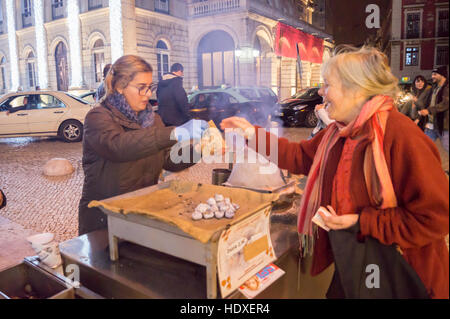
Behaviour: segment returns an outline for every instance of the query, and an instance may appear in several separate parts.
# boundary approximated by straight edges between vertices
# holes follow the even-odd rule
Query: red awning
[[[306,61],[322,64],[323,47],[323,39],[314,36],[279,22],[277,26],[275,48],[275,52],[278,56],[282,56],[292,58],[297,58],[297,51],[296,44],[299,43],[299,53],[302,61]]]

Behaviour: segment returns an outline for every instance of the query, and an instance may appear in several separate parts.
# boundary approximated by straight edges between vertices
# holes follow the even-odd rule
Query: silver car
[[[57,136],[67,142],[78,142],[82,139],[84,119],[86,115],[92,107],[88,102],[66,92],[56,91],[30,91],[26,92],[7,93],[0,98],[0,137],[46,136]]]

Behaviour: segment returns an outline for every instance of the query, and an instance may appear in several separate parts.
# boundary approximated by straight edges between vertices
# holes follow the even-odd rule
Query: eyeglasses
[[[152,85],[149,86],[139,87],[129,84],[129,86],[131,86],[139,90],[138,91],[138,92],[140,96],[144,96],[148,94],[149,90],[151,93],[151,89]]]

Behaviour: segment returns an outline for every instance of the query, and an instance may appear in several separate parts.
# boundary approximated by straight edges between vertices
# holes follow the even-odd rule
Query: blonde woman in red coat
[[[277,155],[270,148],[270,134],[242,118],[234,117],[226,119],[220,124],[223,129],[238,129],[245,134],[249,145],[264,154],[269,148],[272,152],[268,157],[280,167],[296,174],[309,175],[298,217],[298,232],[313,239],[301,245],[302,249],[313,248],[312,275],[317,275],[335,261],[336,271],[327,297],[358,298],[411,298],[449,298],[449,253],[444,238],[449,232],[449,184],[441,165],[438,149],[411,120],[396,110],[393,99],[396,95],[398,80],[392,75],[385,55],[376,49],[364,47],[360,49],[347,47],[336,54],[324,64],[322,72],[324,80],[324,102],[329,103],[329,116],[336,121],[310,140],[295,143],[283,138],[271,138],[277,142]],[[364,285],[358,276],[363,276],[367,268],[352,262],[352,252],[346,250],[365,242],[376,246],[375,253],[385,250],[400,261],[380,268],[381,277],[389,273],[394,278],[405,274],[405,279],[393,283],[380,294],[364,291],[363,287],[349,287],[353,285]],[[312,224],[312,218],[321,206],[326,209],[331,216],[320,213],[326,225],[332,230],[328,233]],[[336,240],[344,231],[355,243]],[[265,150],[256,146],[262,143],[267,145]],[[412,289],[409,281],[416,282]],[[342,256],[347,256],[347,260],[342,261]]]

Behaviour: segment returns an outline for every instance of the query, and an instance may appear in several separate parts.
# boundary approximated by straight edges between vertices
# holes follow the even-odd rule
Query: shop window
[[[103,6],[103,0],[88,0],[88,10],[92,10],[96,9],[104,7]]]
[[[52,19],[54,20],[62,18],[64,18],[64,1],[62,0],[53,0],[52,3]]]
[[[212,31],[203,37],[199,44],[198,53],[198,70],[199,84],[200,88],[217,87],[223,84],[234,85],[236,84],[235,77],[235,45],[233,39],[225,31]]]
[[[93,48],[93,63],[94,67],[95,83],[99,83],[103,81],[103,69],[105,65],[104,50],[104,45],[103,40],[99,39],[94,43]]]
[[[437,46],[436,49],[436,65],[440,66],[441,65],[448,65],[449,61],[449,52],[448,45],[446,46]]]
[[[4,22],[3,14],[2,1],[0,1],[0,34],[3,34],[4,33],[3,26],[3,20]]]
[[[406,19],[406,38],[419,38],[420,36],[420,12],[415,12],[413,13],[408,13]]]
[[[417,66],[418,64],[419,51],[418,47],[407,47],[405,53],[406,51],[405,58],[405,65],[408,66]]]
[[[32,5],[31,0],[23,0],[22,5],[22,24],[23,28],[27,27],[32,26],[33,22],[32,13]]]
[[[0,92],[3,93],[5,92],[6,88],[6,77],[5,75],[6,61],[5,57],[1,57],[0,62]]]
[[[147,0],[136,0],[135,2],[135,6],[138,8],[140,8],[144,9],[149,10],[153,9],[151,5],[151,1]]]
[[[156,47],[157,51],[157,62],[158,76],[158,80],[161,80],[164,74],[167,74],[169,71],[169,52],[167,44],[162,40],[158,40]]]
[[[440,37],[448,37],[449,35],[449,11],[447,10],[441,10],[443,11],[438,11],[438,17],[437,32],[437,36]]]
[[[155,0],[155,11],[159,12],[168,13],[169,13],[169,0]]]
[[[35,62],[35,57],[33,53],[34,52],[30,52],[27,57],[26,61],[26,65],[28,81],[29,88],[31,89],[36,87],[36,81]]]

